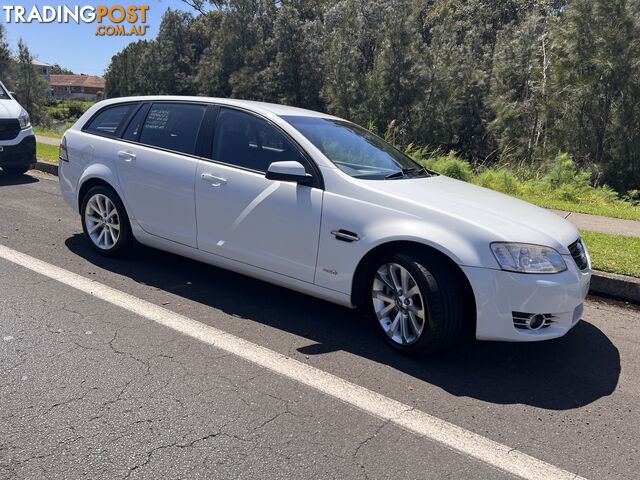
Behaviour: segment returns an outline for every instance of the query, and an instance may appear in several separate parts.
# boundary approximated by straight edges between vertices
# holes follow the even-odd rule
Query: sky
[[[30,24],[10,23],[5,22],[5,12],[0,9],[0,21],[6,29],[7,39],[12,50],[16,51],[18,40],[21,36],[34,57],[41,61],[51,64],[56,63],[77,73],[102,75],[110,62],[112,56],[131,42],[142,39],[154,39],[157,33],[162,15],[169,8],[190,11],[194,10],[180,0],[70,0],[66,1],[46,0],[2,0],[1,5],[23,5],[28,13],[33,5],[43,6],[48,5],[54,6],[63,5],[71,6],[100,5],[111,6],[148,5],[149,9],[147,16],[148,31],[144,37],[118,37],[96,36],[96,24],[79,24],[74,23],[62,24],[55,23],[45,24],[34,22]]]

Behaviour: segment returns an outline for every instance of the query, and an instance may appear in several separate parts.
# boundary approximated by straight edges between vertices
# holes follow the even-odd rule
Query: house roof
[[[53,86],[79,86],[99,88],[105,88],[105,81],[103,77],[90,75],[73,75],[51,74],[49,83]]]
[[[51,67],[51,65],[47,63],[39,61],[39,60],[34,59],[33,61],[32,59],[32,65],[39,66],[47,67]]]

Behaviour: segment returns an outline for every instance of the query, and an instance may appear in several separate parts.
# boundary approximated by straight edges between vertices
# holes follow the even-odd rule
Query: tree
[[[18,44],[18,51],[17,62],[13,79],[13,88],[20,103],[29,113],[34,122],[38,122],[43,120],[45,115],[43,107],[47,95],[48,85],[42,74],[37,71],[33,64],[34,59],[25,43],[20,37]]]
[[[10,83],[10,79],[11,57],[11,52],[8,44],[6,40],[6,34],[4,26],[0,23],[0,79],[5,83]]]
[[[367,97],[366,76],[370,74],[374,66],[379,26],[384,17],[379,8],[379,2],[355,0],[340,0],[325,13],[322,42],[324,46],[322,59],[325,79],[322,91],[323,97],[330,112],[365,124],[370,120],[365,105],[365,101]]]
[[[368,126],[399,144],[427,145],[445,152],[452,150],[472,162],[493,161],[505,152],[522,164],[539,164],[565,151],[583,166],[597,165],[600,175],[595,181],[606,181],[621,191],[640,185],[640,61],[640,0],[183,0],[194,8],[194,15],[167,10],[157,39],[131,44],[113,58],[107,72],[107,95],[189,93],[270,101],[325,111]]]
[[[519,24],[510,24],[499,34],[494,53],[490,92],[488,96],[488,104],[495,116],[488,125],[496,140],[500,149],[525,162],[541,161],[545,158],[546,138],[546,106],[547,78],[549,74],[549,34],[544,17],[534,13]]]
[[[557,148],[571,152],[581,164],[594,164],[606,173],[606,179],[620,190],[635,187],[640,183],[640,153],[635,148],[638,143],[637,133],[629,132],[628,127],[636,124],[634,117],[638,100],[638,47],[639,37],[638,17],[634,15],[626,0],[575,0],[560,22],[555,36],[553,69],[555,140]],[[622,153],[626,157],[618,158]]]
[[[52,65],[50,70],[51,74],[57,74],[72,75],[75,73],[74,72],[68,69],[62,67],[58,64],[57,63]]]
[[[291,105],[313,109],[322,109],[323,105],[320,95],[323,77],[322,67],[320,63],[320,46],[317,40],[321,32],[321,25],[319,9],[311,2],[303,0],[295,0],[282,5],[275,14],[272,37],[267,40],[266,48],[274,52],[272,60],[266,68],[264,74],[266,84],[265,89],[275,101]]]
[[[201,21],[201,38],[205,39],[204,48],[197,67],[196,83],[199,87],[199,93],[205,95],[226,97],[231,95],[231,88],[229,84],[229,77],[236,68],[239,60],[233,53],[233,40],[226,35],[225,26],[225,13],[218,11],[214,11],[200,17]]]
[[[120,52],[113,56],[111,62],[106,71],[105,76],[105,96],[110,98],[115,97],[150,94],[154,88],[153,83],[155,79],[149,78],[149,73],[146,69],[146,64],[151,53],[152,43],[148,41],[144,40],[129,44]]]
[[[195,48],[190,29],[193,18],[190,14],[176,10],[168,9],[163,16],[160,26],[158,35],[152,45],[151,56],[145,59],[149,73],[156,77],[156,87],[153,93],[187,95],[197,93],[194,84],[195,67],[197,60],[195,54]]]
[[[136,95],[192,95],[197,93],[196,82],[197,63],[201,54],[197,47],[191,27],[194,18],[189,14],[168,9],[164,14],[157,39],[151,41],[143,40],[129,44],[120,52],[114,56],[105,74],[106,87],[105,92],[108,97]]]

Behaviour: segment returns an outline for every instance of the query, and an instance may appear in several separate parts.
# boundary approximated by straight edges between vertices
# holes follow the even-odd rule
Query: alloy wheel
[[[425,324],[425,302],[415,279],[407,269],[396,263],[385,263],[375,273],[371,295],[376,316],[383,330],[392,342],[402,346],[407,346],[417,342],[423,332]]]
[[[84,220],[87,232],[92,242],[99,248],[103,250],[110,250],[116,245],[120,237],[121,226],[120,219],[117,209],[112,201],[105,195],[97,193],[88,200],[85,210]]]

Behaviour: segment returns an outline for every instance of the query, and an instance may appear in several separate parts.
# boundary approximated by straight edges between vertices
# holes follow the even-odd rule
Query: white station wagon
[[[590,259],[575,227],[558,216],[514,198],[430,172],[363,127],[329,115],[286,106],[229,99],[166,96],[121,98],[101,102],[90,108],[64,136],[61,142],[59,180],[64,199],[80,214],[85,235],[93,248],[103,255],[115,255],[130,247],[134,238],[142,244],[206,262],[349,307],[363,307],[389,344],[405,352],[432,352],[450,345],[469,330],[479,340],[534,341],[564,336],[580,319],[591,276]]]

